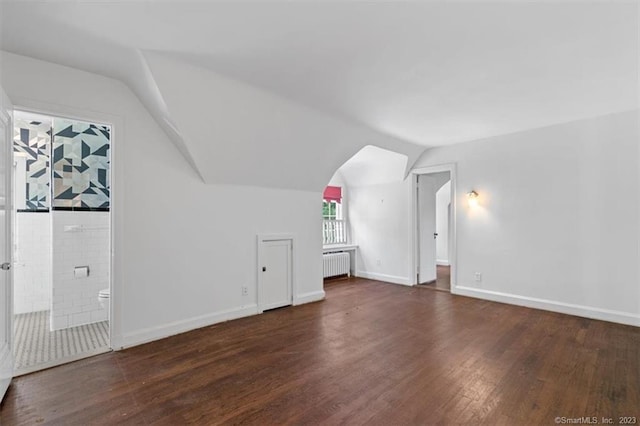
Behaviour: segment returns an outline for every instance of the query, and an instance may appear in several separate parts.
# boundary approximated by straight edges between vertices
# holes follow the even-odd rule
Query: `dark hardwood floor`
[[[615,425],[621,416],[634,416],[640,421],[640,328],[552,313],[362,279],[351,279],[326,285],[327,301],[268,312],[262,315],[227,322],[122,351],[106,354],[14,379],[0,412],[1,425],[179,424],[350,424],[402,425],[463,423],[468,424],[555,424],[556,417],[575,418],[593,416],[612,418]]]

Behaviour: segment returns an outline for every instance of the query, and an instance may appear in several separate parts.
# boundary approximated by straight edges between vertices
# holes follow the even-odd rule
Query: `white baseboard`
[[[556,312],[566,314],[635,326],[640,327],[640,314],[630,313],[586,306],[567,303],[543,299],[522,296],[471,287],[461,286],[454,286],[451,291],[454,294],[499,302]]]
[[[357,277],[365,278],[369,279],[382,281],[401,285],[412,286],[413,284],[409,278],[405,277],[383,274],[364,271],[357,271],[356,274]]]
[[[293,305],[299,305],[319,301],[325,299],[325,293],[323,289],[319,291],[304,293],[299,295],[295,297],[293,301]]]
[[[448,260],[437,259],[436,261],[436,265],[441,266],[450,266],[450,264]]]
[[[113,348],[117,350],[135,346],[207,326],[222,322],[258,314],[258,308],[256,303],[245,307],[231,309],[178,321],[125,334],[121,338],[113,339],[112,342]],[[299,305],[325,299],[325,292],[321,289],[320,291],[305,293],[294,298],[293,305]]]
[[[129,333],[125,333],[117,346],[114,343],[114,349],[121,349],[139,345],[196,329],[222,322],[258,314],[258,310],[257,305],[253,304],[245,307],[231,309],[204,315],[144,329]]]

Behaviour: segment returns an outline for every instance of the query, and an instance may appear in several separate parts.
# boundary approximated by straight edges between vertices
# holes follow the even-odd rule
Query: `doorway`
[[[455,185],[455,177],[453,165],[414,170],[415,198],[415,285],[440,291],[451,292],[454,281],[455,227],[455,197],[454,193]]]
[[[15,375],[20,375],[105,352],[110,350],[109,334],[111,279],[111,225],[110,150],[112,139],[111,125],[16,110],[14,114],[13,151],[14,199],[14,279],[13,306]]]

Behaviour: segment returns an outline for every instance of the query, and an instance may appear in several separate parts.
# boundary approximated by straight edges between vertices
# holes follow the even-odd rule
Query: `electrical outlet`
[[[480,272],[476,272],[475,275],[475,281],[478,282],[482,282],[482,273]]]
[[[248,294],[248,287],[246,286],[242,286],[241,288],[242,292],[242,296],[247,296]]]

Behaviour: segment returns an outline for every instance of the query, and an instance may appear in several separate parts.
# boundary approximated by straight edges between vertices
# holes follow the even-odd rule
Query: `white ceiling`
[[[53,127],[53,120],[51,116],[48,116],[39,114],[31,113],[20,111],[16,111],[14,115],[15,120],[31,121],[29,122],[35,121],[43,124],[43,127]]]
[[[269,90],[299,102],[411,142],[431,146],[454,143],[637,108],[638,64],[638,4],[634,2],[493,3],[477,2],[379,2],[284,2],[232,3],[210,2],[22,2],[3,2],[1,46],[5,50],[111,76],[128,84],[156,117],[164,115],[170,129],[171,121],[144,62],[144,51],[161,52]]]

